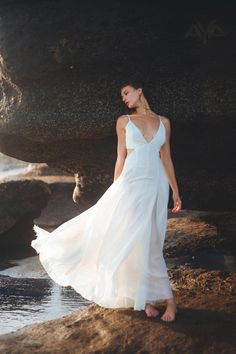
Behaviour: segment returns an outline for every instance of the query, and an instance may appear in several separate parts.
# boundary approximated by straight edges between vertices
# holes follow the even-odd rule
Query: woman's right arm
[[[116,124],[117,142],[117,158],[115,166],[114,177],[114,181],[119,177],[123,169],[124,164],[127,154],[126,144],[125,127],[125,122],[124,115],[123,115],[119,117],[118,116]]]

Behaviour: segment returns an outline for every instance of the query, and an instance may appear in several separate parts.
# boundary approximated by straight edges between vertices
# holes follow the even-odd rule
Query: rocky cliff
[[[125,112],[119,93],[119,85],[130,78],[142,80],[145,95],[154,111],[169,118],[172,125],[172,153],[184,207],[194,209],[233,210],[235,197],[232,188],[234,170],[232,166],[235,130],[235,28],[232,8],[217,1],[213,4],[200,2],[191,7],[174,2],[158,4],[154,1],[146,3],[132,0],[127,2],[115,1],[47,1],[12,0],[0,2],[1,16],[0,99],[0,151],[14,157],[31,162],[47,162],[51,166],[58,167],[72,174],[78,173],[78,178],[83,180],[79,187],[87,192],[97,189],[97,199],[112,181],[116,156],[116,137],[115,128],[116,118]]]

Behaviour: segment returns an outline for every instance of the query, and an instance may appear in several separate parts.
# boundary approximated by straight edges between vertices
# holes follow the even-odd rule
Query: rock
[[[180,214],[174,215],[169,209],[167,228],[167,232],[164,247],[165,256],[172,257],[195,254],[200,251],[209,250],[210,252],[218,250],[222,251],[227,250],[231,252],[235,255],[236,245],[235,235],[236,227],[236,212],[219,212],[209,211],[187,210],[183,209]]]
[[[51,191],[51,195],[48,201],[47,205],[42,211],[39,217],[34,220],[36,224],[41,226],[49,231],[51,231],[63,223],[72,218],[76,216],[87,209],[81,204],[83,203],[75,204],[71,197],[74,187],[74,183],[68,181],[68,182],[59,181],[55,180],[53,183],[53,181],[48,185]]]
[[[202,269],[192,269],[183,268],[172,272],[172,281],[176,288],[175,295],[178,311],[174,322],[165,322],[160,320],[165,308],[162,302],[156,305],[161,314],[156,318],[148,318],[144,311],[135,311],[131,308],[109,309],[93,304],[83,311],[75,311],[58,319],[26,326],[16,331],[0,336],[0,354],[10,354],[53,353],[63,354],[69,353],[73,354],[108,353],[147,353],[154,354],[171,353],[175,354],[186,353],[191,354],[197,352],[206,353],[231,354],[235,353],[236,340],[234,334],[234,329],[236,324],[235,287],[232,292],[233,283],[235,284],[235,273],[215,272],[207,272]]]
[[[188,16],[183,16],[182,8],[175,5],[170,25],[166,19],[170,12],[164,4],[139,2],[132,0],[127,3],[110,1],[97,3],[70,1],[70,7],[66,0],[58,2],[41,1],[31,2],[15,0],[1,3],[1,53],[0,62],[1,80],[0,133],[0,151],[14,157],[31,162],[47,163],[52,167],[62,168],[72,174],[77,173],[84,176],[84,193],[89,194],[92,190],[101,195],[113,180],[117,140],[115,126],[117,117],[127,112],[119,94],[120,84],[134,78],[142,81],[145,93],[153,111],[169,117],[172,128],[172,151],[184,207],[203,210],[234,210],[235,193],[233,189],[233,178],[235,103],[234,95],[235,81],[233,76],[235,49],[234,42],[235,32],[231,9],[226,5],[218,4],[204,9],[204,23],[192,19],[202,15],[201,1],[188,11]],[[212,53],[217,53],[212,61]]]
[[[231,296],[236,296],[236,272],[231,272],[216,270],[211,270],[211,271],[201,268],[197,268],[193,269],[187,266],[182,266],[176,269],[169,270],[170,276],[170,281],[172,286],[175,291],[179,291],[180,293],[185,290],[189,291],[190,293],[194,293],[198,296],[210,294],[216,296],[220,295]]]
[[[0,246],[2,250],[4,247],[11,248],[16,248],[19,246],[29,245],[30,241],[34,237],[33,226],[33,219],[39,216],[42,210],[46,205],[51,192],[46,183],[35,180],[24,180],[20,181],[9,181],[4,183],[0,183],[0,198],[1,202],[0,207]]]

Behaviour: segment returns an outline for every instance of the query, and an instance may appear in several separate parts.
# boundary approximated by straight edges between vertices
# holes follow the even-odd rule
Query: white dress
[[[166,233],[169,191],[169,184],[158,152],[165,141],[166,134],[165,127],[160,117],[159,128],[151,141],[147,142],[139,129],[128,116],[129,120],[126,126],[126,147],[135,149],[126,158],[122,172],[93,206],[61,225],[50,233],[34,224],[36,239],[32,240],[31,245],[37,252],[42,265],[48,274],[54,281],[62,286],[70,286],[87,299],[107,308],[132,307],[136,310],[145,310],[145,304],[171,298],[173,294],[171,289],[165,261],[163,257],[163,246]]]

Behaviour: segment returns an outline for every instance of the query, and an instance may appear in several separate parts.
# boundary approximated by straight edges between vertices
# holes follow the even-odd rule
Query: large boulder
[[[31,2],[14,0],[0,3],[1,19],[1,44],[0,79],[1,83],[0,128],[0,151],[14,157],[31,162],[47,162],[52,166],[61,168],[73,174],[77,173],[82,182],[78,185],[87,192],[96,187],[100,196],[112,181],[116,156],[116,145],[117,141],[115,129],[116,118],[125,112],[119,94],[120,84],[131,78],[140,79],[144,82],[144,92],[153,110],[170,118],[172,126],[172,153],[184,206],[195,209],[233,210],[235,197],[232,186],[235,115],[235,64],[235,27],[230,6],[216,3],[208,7],[200,1],[191,9],[185,11],[174,1],[171,7],[155,2],[146,3],[133,0],[124,3],[115,1],[83,2],[62,0],[58,2],[42,1]],[[204,5],[204,20],[202,20],[202,9]]]
[[[51,193],[51,191],[47,184],[41,181],[33,180],[23,180],[21,181],[11,181],[0,184],[0,247],[2,252],[4,249],[16,249],[20,247],[30,247],[30,242],[34,236],[33,225],[33,220],[40,215],[42,210],[46,205]]]

